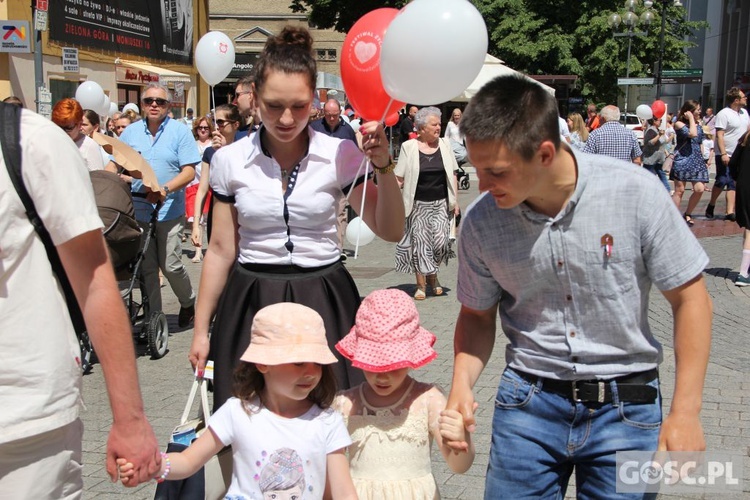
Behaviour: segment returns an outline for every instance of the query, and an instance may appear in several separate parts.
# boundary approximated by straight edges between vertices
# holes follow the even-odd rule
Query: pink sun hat
[[[311,308],[296,303],[278,303],[263,308],[255,314],[251,327],[251,337],[250,344],[240,359],[246,362],[274,365],[309,362],[321,364],[332,364],[338,361],[329,348],[323,318]]]
[[[385,372],[408,367],[416,369],[427,364],[437,357],[437,353],[432,347],[436,340],[435,335],[420,326],[418,312],[413,301],[405,292],[394,289],[374,291],[364,299],[357,312],[354,326],[346,336],[336,344],[336,348],[342,355],[351,360],[353,366],[370,372]]]

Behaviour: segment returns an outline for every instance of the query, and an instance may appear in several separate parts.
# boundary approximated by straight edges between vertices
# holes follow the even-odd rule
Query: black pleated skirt
[[[231,272],[219,302],[210,340],[210,350],[209,359],[214,361],[214,412],[232,395],[233,372],[250,341],[250,330],[255,313],[266,306],[281,302],[293,302],[307,306],[318,312],[324,320],[330,349],[340,361],[333,366],[339,389],[346,389],[365,381],[361,371],[352,367],[350,362],[340,355],[334,346],[353,326],[356,312],[361,301],[355,282],[341,261],[327,266],[316,268],[303,268],[296,266],[286,266],[243,264],[236,263]]]

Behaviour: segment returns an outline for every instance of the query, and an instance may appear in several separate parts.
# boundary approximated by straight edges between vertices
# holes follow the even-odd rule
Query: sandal
[[[688,226],[692,227],[694,224],[694,222],[691,216],[685,213],[684,215],[683,213],[683,217]]]
[[[417,287],[417,289],[414,295],[414,300],[425,300],[426,296],[425,288],[423,287]]]
[[[438,280],[435,274],[427,276],[427,283],[430,288],[435,296],[440,296],[444,293],[443,289]]]

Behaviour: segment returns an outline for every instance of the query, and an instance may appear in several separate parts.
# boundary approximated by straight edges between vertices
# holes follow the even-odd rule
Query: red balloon
[[[397,112],[406,103],[394,100],[384,90],[380,73],[380,59],[382,42],[387,28],[400,10],[392,8],[380,8],[372,11],[364,15],[355,23],[346,36],[342,49],[341,63],[341,76],[348,100],[365,121],[381,121]]]
[[[399,114],[400,113],[396,112],[391,114],[385,119],[385,125],[390,127],[395,125],[398,124],[399,120]]]
[[[653,114],[654,118],[662,118],[666,111],[666,104],[661,100],[657,100],[652,103],[651,107]]]

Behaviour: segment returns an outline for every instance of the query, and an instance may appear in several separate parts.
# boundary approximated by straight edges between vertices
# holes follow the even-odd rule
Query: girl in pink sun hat
[[[225,446],[232,446],[233,469],[231,482],[225,498],[234,499],[266,499],[275,498],[321,500],[327,492],[333,500],[357,500],[345,451],[351,441],[340,414],[330,408],[335,395],[336,381],[332,365],[338,361],[329,348],[323,319],[315,310],[293,303],[278,303],[263,308],[255,315],[249,333],[250,341],[234,374],[235,397],[231,397],[207,420],[207,429],[182,452],[162,454],[161,468],[156,477],[157,482],[182,479],[192,476]],[[123,485],[131,485],[134,474],[133,465],[126,457],[116,459]]]
[[[436,443],[448,465],[456,473],[464,473],[474,460],[474,448],[460,413],[446,409],[446,398],[435,385],[416,381],[409,374],[410,370],[426,365],[438,356],[432,347],[437,337],[420,326],[418,312],[411,298],[399,289],[377,290],[365,298],[357,312],[355,324],[347,336],[336,344],[336,349],[356,367],[364,371],[365,383],[338,394],[332,406],[342,413],[352,439],[348,452],[352,478],[360,500],[390,500],[403,499],[430,500],[440,498],[431,470],[430,451],[432,441]],[[448,443],[454,448],[463,448],[464,452],[454,453]]]

